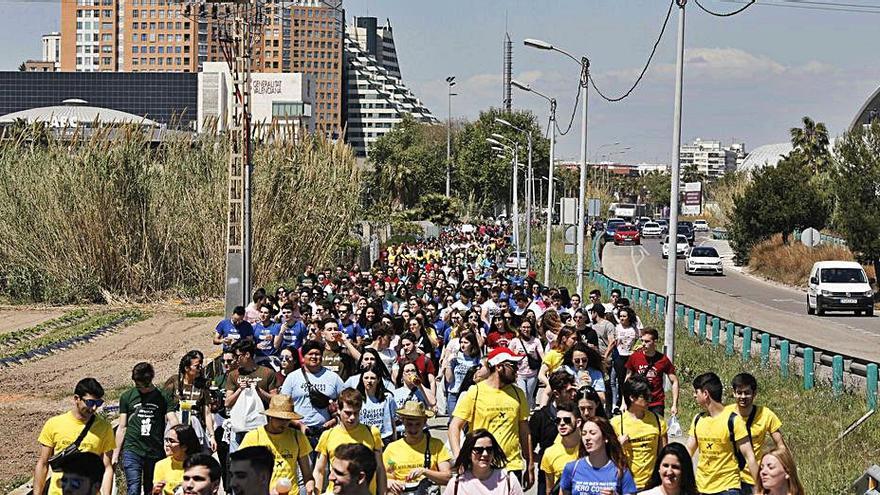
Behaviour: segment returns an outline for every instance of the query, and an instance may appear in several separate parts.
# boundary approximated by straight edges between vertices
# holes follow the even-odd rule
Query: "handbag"
[[[95,421],[95,415],[93,414],[86,423],[76,439],[69,445],[60,452],[55,454],[48,459],[48,463],[53,471],[59,472],[64,460],[74,454],[79,452],[79,446]]]
[[[524,352],[526,355],[528,367],[531,370],[539,370],[543,361],[538,357],[533,356],[528,350],[521,339],[519,339],[523,348]]]
[[[318,409],[324,409],[328,407],[332,399],[328,396],[315,388],[311,383],[304,368],[300,368],[306,382],[309,398],[313,406]]]
[[[250,431],[268,423],[266,417],[262,414],[265,410],[262,400],[258,395],[254,388],[247,387],[239,396],[235,404],[230,411],[230,417],[229,421],[232,426],[232,430],[237,433],[242,433]]]

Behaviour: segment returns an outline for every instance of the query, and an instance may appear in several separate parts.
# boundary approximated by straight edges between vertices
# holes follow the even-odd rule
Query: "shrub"
[[[835,244],[824,244],[811,249],[798,241],[783,245],[781,234],[776,234],[769,239],[758,243],[751,251],[749,267],[759,274],[771,280],[789,285],[800,286],[805,286],[814,262],[829,260],[853,260],[853,255],[846,246]]]

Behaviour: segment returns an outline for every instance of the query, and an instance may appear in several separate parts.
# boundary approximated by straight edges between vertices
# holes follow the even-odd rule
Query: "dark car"
[[[693,228],[691,222],[679,222],[678,227],[678,234],[686,237],[690,245],[693,245],[695,241],[695,236]]]
[[[610,218],[606,223],[604,237],[605,242],[610,242],[614,240],[614,236],[616,229],[620,226],[626,224],[625,220],[617,218]]]

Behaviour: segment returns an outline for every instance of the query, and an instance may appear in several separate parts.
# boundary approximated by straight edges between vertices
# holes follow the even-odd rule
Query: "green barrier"
[[[726,355],[731,356],[735,355],[734,354],[735,325],[733,322],[732,322],[728,322],[726,328]]]
[[[699,340],[701,344],[706,340],[707,332],[707,317],[706,313],[700,313],[699,320],[699,330],[698,328],[699,336]]]
[[[866,374],[867,384],[866,388],[867,396],[867,404],[869,410],[876,410],[878,398],[878,368],[877,364],[872,363],[867,365],[866,370]]]
[[[720,332],[721,322],[718,317],[712,317],[712,344],[717,347],[720,343]]]
[[[647,297],[649,310],[652,314],[657,315],[659,312],[656,305],[657,301],[656,299],[656,295],[652,293],[649,293]]]
[[[641,301],[641,296],[640,292],[641,292],[639,288],[633,288],[632,291],[632,302],[633,306],[637,307],[640,305]]]
[[[677,322],[681,322],[683,323],[685,319],[685,309],[683,305],[677,303],[675,309]]]
[[[843,357],[839,355],[835,355],[832,360],[832,388],[834,395],[840,395],[843,391]]]
[[[805,348],[803,353],[804,359],[803,388],[806,390],[811,390],[814,386],[815,363],[814,360],[814,352],[812,348],[808,347]]]
[[[689,307],[687,314],[687,328],[690,335],[693,335],[695,331],[695,310]]]
[[[781,375],[784,379],[789,377],[790,344],[787,340],[783,340],[779,342],[780,348],[780,367]]]
[[[742,361],[748,361],[751,357],[752,333],[752,328],[748,327],[744,327],[742,330]]]
[[[761,351],[760,360],[762,366],[766,366],[769,364],[770,350],[770,334],[764,332],[761,336]]]
[[[658,313],[665,316],[665,312],[667,311],[666,305],[667,307],[667,302],[665,297],[663,296],[658,296],[657,299],[657,303]]]

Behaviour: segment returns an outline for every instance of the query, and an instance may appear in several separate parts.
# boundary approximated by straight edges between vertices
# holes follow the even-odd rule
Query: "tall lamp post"
[[[519,224],[518,189],[518,151],[519,145],[513,141],[500,134],[492,134],[492,138],[485,138],[488,143],[513,152],[512,169],[512,199],[513,229],[514,244],[516,248],[517,256],[517,273],[521,272],[519,261],[519,256],[521,252]],[[507,141],[510,145],[505,144],[500,141]]]
[[[450,197],[451,193],[451,171],[452,167],[451,150],[451,102],[452,96],[456,96],[456,94],[452,92],[452,87],[456,84],[454,80],[456,76],[448,76],[446,80],[448,87],[448,108],[447,131],[447,149],[446,174],[445,193],[446,197]]]
[[[524,45],[539,49],[555,51],[566,56],[581,67],[580,82],[580,87],[583,92],[581,115],[581,166],[579,178],[579,189],[577,238],[577,269],[576,273],[577,283],[577,293],[583,297],[584,279],[583,281],[584,269],[585,221],[585,200],[587,157],[587,134],[588,112],[589,58],[585,57],[577,58],[566,51],[544,41],[535,39],[524,39]]]
[[[553,185],[554,178],[556,125],[556,108],[557,104],[556,99],[543,94],[527,85],[521,83],[515,80],[511,80],[511,85],[524,91],[532,93],[546,100],[550,105],[550,119],[549,123],[550,137],[549,163],[548,174],[547,205],[545,243],[545,251],[543,284],[549,287],[549,279],[551,267],[551,248],[552,226],[552,216],[554,204]]]
[[[532,159],[532,136],[530,131],[516,126],[507,120],[499,118],[495,118],[495,122],[502,125],[513,129],[526,135],[528,147],[528,162],[526,176],[526,216],[527,220],[526,229],[526,250],[527,268],[532,268],[532,239],[531,234],[532,206],[534,193]]]

